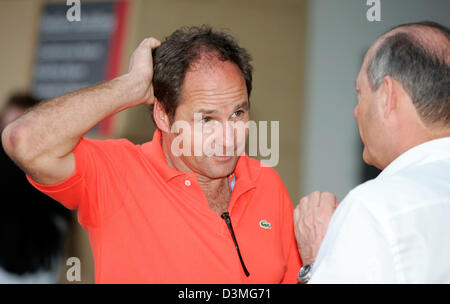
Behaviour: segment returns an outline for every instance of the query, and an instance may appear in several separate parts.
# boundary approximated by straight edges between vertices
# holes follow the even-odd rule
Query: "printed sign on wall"
[[[125,31],[125,22],[127,6],[127,1],[117,1],[112,2],[81,2],[79,9],[79,21],[69,20],[67,11],[72,8],[64,3],[48,3],[43,8],[40,26],[39,39],[33,76],[32,87],[32,94],[41,99],[48,99],[116,77],[119,71],[121,53]],[[87,135],[93,137],[108,137],[112,130],[112,119],[110,116],[92,129]]]

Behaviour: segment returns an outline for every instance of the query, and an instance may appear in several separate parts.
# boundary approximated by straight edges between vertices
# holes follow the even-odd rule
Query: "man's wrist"
[[[126,108],[136,106],[144,103],[147,97],[146,94],[148,90],[149,84],[142,80],[131,74],[126,73],[114,79],[120,83],[121,89],[125,96],[128,100],[127,101]]]
[[[298,249],[301,257],[302,264],[305,265],[309,264],[313,264],[315,260],[315,255],[311,254],[309,255],[305,255],[304,252],[309,250],[300,249],[300,248]]]

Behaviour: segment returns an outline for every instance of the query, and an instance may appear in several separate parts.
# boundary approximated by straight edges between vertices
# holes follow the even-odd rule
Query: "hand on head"
[[[161,45],[161,42],[155,38],[151,37],[143,40],[133,53],[130,60],[129,66],[129,70],[128,75],[137,80],[141,85],[140,98],[139,103],[153,104],[154,102],[153,87],[152,83],[153,77],[153,65],[152,50],[155,49]]]

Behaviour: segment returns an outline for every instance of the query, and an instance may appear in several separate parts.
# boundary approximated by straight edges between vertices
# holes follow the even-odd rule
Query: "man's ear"
[[[164,132],[169,133],[170,133],[170,121],[168,116],[161,103],[155,98],[154,101],[153,117],[158,128],[159,129]]]
[[[383,115],[385,119],[387,119],[391,113],[397,106],[397,102],[395,89],[396,89],[394,81],[396,81],[390,76],[385,76],[383,80],[383,83],[381,88],[381,96],[383,100]]]

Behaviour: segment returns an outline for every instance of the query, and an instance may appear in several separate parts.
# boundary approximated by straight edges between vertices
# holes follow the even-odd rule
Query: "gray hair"
[[[378,47],[367,65],[367,73],[371,89],[376,91],[382,83],[385,76],[390,76],[400,82],[411,98],[420,116],[425,123],[450,125],[450,47],[450,32],[448,28],[433,22],[422,22],[402,25],[393,29],[413,27],[420,27],[432,30],[445,38],[443,43],[430,43],[430,39],[424,37],[423,33],[417,33],[399,30],[385,38]]]

